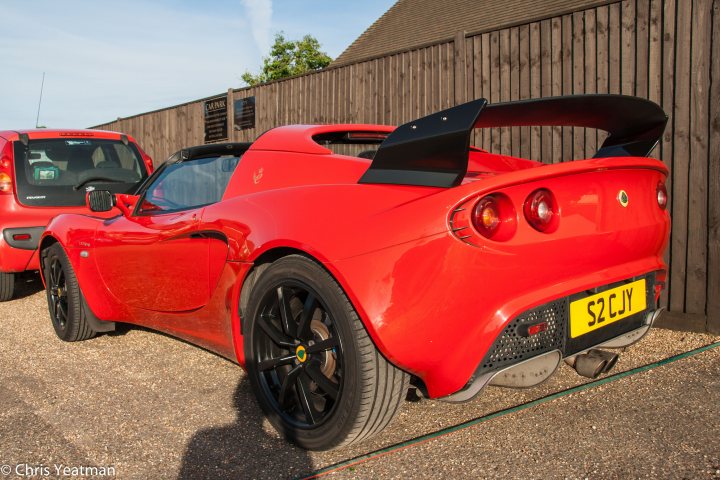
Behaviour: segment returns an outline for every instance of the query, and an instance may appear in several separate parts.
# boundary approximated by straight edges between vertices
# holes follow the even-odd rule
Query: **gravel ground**
[[[67,344],[56,339],[48,317],[44,295],[36,276],[26,275],[18,298],[0,305],[0,480],[5,464],[13,470],[6,478],[57,478],[56,465],[112,467],[117,478],[290,478],[309,475],[319,469],[581,384],[587,381],[563,365],[555,376],[540,386],[528,390],[488,389],[474,401],[458,405],[434,401],[406,402],[396,421],[379,436],[362,444],[330,452],[309,453],[285,443],[261,416],[243,371],[235,364],[186,343],[144,329],[128,328],[81,343]],[[432,477],[444,474],[482,478],[720,478],[720,414],[720,347],[673,363],[528,408],[334,472],[333,477],[371,478]],[[656,329],[648,337],[622,354],[614,372],[628,370],[717,341],[718,337]]]

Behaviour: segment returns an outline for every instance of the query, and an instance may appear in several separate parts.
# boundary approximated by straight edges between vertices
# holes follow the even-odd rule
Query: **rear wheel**
[[[0,302],[4,302],[9,300],[13,297],[15,278],[15,274],[13,273],[0,272]]]
[[[258,279],[250,296],[245,327],[245,347],[246,364],[251,384],[261,406],[274,426],[287,437],[302,447],[315,450],[326,450],[361,440],[383,430],[398,411],[408,387],[409,376],[385,360],[375,348],[358,316],[339,285],[316,263],[302,256],[292,255],[281,259],[269,266]]]
[[[56,243],[43,252],[43,265],[48,306],[53,326],[58,337],[65,341],[71,342],[92,338],[97,333],[89,326],[86,316],[82,294],[73,269],[66,254],[60,244]]]

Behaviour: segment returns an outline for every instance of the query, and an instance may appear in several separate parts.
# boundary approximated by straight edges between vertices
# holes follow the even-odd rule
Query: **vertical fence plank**
[[[621,5],[621,20],[622,24],[621,35],[621,83],[622,93],[628,95],[635,95],[635,71],[636,67],[635,60],[635,31],[636,23],[635,0],[624,0]]]
[[[491,97],[490,102],[495,103],[501,101],[501,78],[500,38],[500,33],[496,31],[491,33],[490,37],[491,79]],[[491,146],[490,151],[494,153],[502,153],[502,136],[499,128],[493,128],[491,131]]]
[[[490,100],[491,102],[493,99],[491,93],[492,89],[491,84],[491,57],[492,53],[491,44],[491,35],[487,33],[481,35],[482,67],[482,74],[481,85],[482,97]],[[491,136],[491,129],[482,129],[482,148],[489,151],[492,151]]]
[[[530,44],[529,35],[529,25],[524,25],[519,27],[519,81],[519,99],[526,99],[530,98],[530,55],[529,48]],[[530,127],[520,127],[520,142],[519,155],[524,158],[529,158],[530,152]]]
[[[671,114],[661,141],[661,147],[662,159],[672,172],[666,181],[666,186],[668,193],[668,206],[671,216],[674,216],[672,211],[673,199],[673,179],[674,175],[673,158],[674,125],[675,117],[673,110],[675,102],[674,94],[675,90],[675,56],[676,26],[675,17],[676,7],[675,0],[663,0],[662,11],[663,22],[662,29],[662,70],[663,74],[662,87],[662,106],[664,111]],[[673,288],[672,278],[669,274],[666,288],[661,292],[660,305],[666,308],[670,309],[670,298]],[[666,251],[664,257],[666,263],[672,272],[671,255],[671,245]],[[677,285],[681,290],[684,286]],[[672,237],[675,233],[673,228]]]
[[[689,159],[687,155],[690,150],[689,133],[690,129],[691,43],[686,40],[691,38],[692,2],[681,0],[677,2],[676,30],[678,39],[684,39],[676,43],[675,76],[673,181],[672,211],[674,232],[671,242],[671,250],[672,266],[670,274],[670,281],[674,285],[670,293],[670,308],[675,311],[684,311],[687,305],[685,299],[687,258],[688,214],[688,187]]]
[[[712,40],[711,57],[711,75],[712,83],[710,93],[710,110],[708,139],[710,139],[709,154],[708,183],[708,204],[709,208],[708,221],[708,238],[707,325],[708,330],[716,334],[720,333],[720,106],[717,100],[720,99],[720,55],[716,54],[720,51],[720,0],[714,0],[712,12]]]
[[[596,9],[596,92],[600,94],[608,94],[608,32],[609,10],[607,6],[603,6]],[[602,144],[606,137],[606,133],[600,130],[596,130],[596,150]]]
[[[539,98],[542,96],[542,47],[540,26],[540,22],[534,22],[530,24],[530,56],[531,98]],[[532,126],[530,134],[530,159],[546,161],[548,160],[542,157],[542,152],[541,127],[536,126]]]
[[[552,79],[551,86],[551,95],[560,96],[562,92],[562,21],[559,17],[551,19],[551,75]],[[552,128],[552,158],[544,161],[549,161],[556,163],[562,161],[562,127],[556,126]]]
[[[573,94],[583,94],[585,91],[585,55],[584,46],[585,42],[584,29],[584,20],[585,12],[577,12],[572,15],[573,29],[572,37],[573,41]],[[585,158],[585,128],[574,127],[573,130],[573,144],[572,159],[578,159]]]
[[[511,83],[510,60],[510,29],[505,29],[500,32],[500,100],[507,103],[511,98]],[[501,137],[501,148],[500,152],[505,155],[511,155],[511,129],[508,127],[500,127]]]
[[[712,0],[695,0],[693,4],[692,25],[690,110],[691,114],[690,127],[690,138],[688,206],[688,240],[685,312],[704,315],[706,310],[707,252],[707,234],[708,218],[707,214],[708,184],[708,116],[710,80],[709,62],[711,51]]]
[[[597,93],[597,42],[596,19],[596,11],[592,9],[585,11],[584,20],[584,68],[585,74],[584,83],[584,92],[588,94]],[[585,131],[585,142],[583,158],[590,158],[595,154],[596,150],[597,134],[596,129],[587,128]]]
[[[520,76],[519,53],[519,29],[516,27],[510,29],[510,55],[509,59],[510,71],[510,101],[518,101],[520,97]],[[517,157],[520,153],[520,127],[511,127],[511,132],[510,151],[512,156]]]
[[[635,43],[636,47],[635,72],[636,85],[634,94],[640,97],[648,98],[648,79],[649,31],[649,0],[636,0],[636,18],[635,22],[636,28],[636,39]]]
[[[545,20],[540,23],[540,55],[541,97],[547,97],[552,95],[552,60],[551,56],[552,42],[551,38],[552,28],[550,20]],[[540,131],[541,133],[541,157],[543,162],[550,163],[553,157],[552,150],[552,127],[541,127]]]
[[[452,59],[453,63],[454,83],[453,87],[454,93],[454,105],[464,103],[466,99],[466,92],[467,88],[466,83],[468,79],[466,73],[466,61],[467,55],[466,51],[465,32],[461,31],[456,33],[453,43],[453,55]]]
[[[571,95],[573,92],[573,70],[572,66],[573,58],[573,18],[570,14],[562,17],[562,76],[562,95]],[[570,127],[562,127],[563,142],[562,155],[562,161],[572,160],[573,156],[573,140],[572,133],[573,129]]]

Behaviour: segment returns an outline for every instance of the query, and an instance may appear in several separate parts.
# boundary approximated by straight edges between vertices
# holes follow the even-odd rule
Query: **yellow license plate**
[[[613,288],[605,291],[570,303],[570,338],[575,338],[598,329],[644,310],[647,308],[646,297],[646,282],[644,278],[628,284]]]

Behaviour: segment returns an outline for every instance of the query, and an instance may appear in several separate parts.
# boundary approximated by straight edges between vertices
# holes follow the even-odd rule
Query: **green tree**
[[[282,32],[275,35],[275,40],[268,57],[264,57],[262,70],[259,74],[255,75],[247,71],[241,75],[242,80],[251,86],[324,68],[333,60],[328,55],[320,50],[320,43],[312,35],[306,35],[299,41],[286,40]]]

